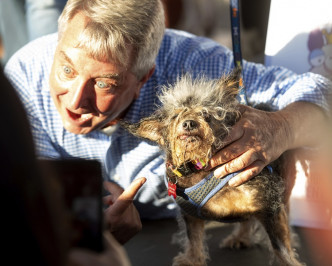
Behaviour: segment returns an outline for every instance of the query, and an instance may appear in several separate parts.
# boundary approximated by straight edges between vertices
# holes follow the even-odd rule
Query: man
[[[59,35],[48,35],[29,44],[21,50],[11,59],[6,68],[7,75],[19,93],[29,115],[37,150],[40,157],[63,158],[80,157],[100,160],[105,167],[105,176],[125,189],[137,177],[144,176],[149,181],[137,192],[135,204],[143,218],[158,218],[175,216],[174,204],[166,195],[163,178],[163,155],[157,146],[135,138],[117,127],[117,120],[124,119],[134,122],[154,111],[158,102],[157,95],[163,85],[175,82],[181,74],[189,72],[194,76],[205,75],[211,78],[218,78],[233,68],[232,52],[210,40],[171,30],[164,31],[164,16],[161,3],[157,0],[103,1],[69,0],[59,20]],[[231,185],[238,185],[254,176],[284,151],[306,145],[312,145],[319,136],[325,117],[329,87],[328,81],[318,75],[308,74],[297,76],[282,68],[267,68],[244,61],[243,73],[248,104],[254,106],[261,103],[268,104],[276,112],[268,113],[243,105],[243,117],[234,128],[226,146],[211,159],[209,167],[216,168],[215,173],[219,178],[230,172],[244,170],[233,179]],[[127,222],[122,228],[129,226],[132,218],[126,216],[118,218]],[[109,183],[109,188],[119,186]]]
[[[104,248],[102,252],[94,252],[90,250],[71,246],[71,235],[68,231],[68,226],[61,193],[57,193],[58,189],[51,185],[50,180],[43,175],[38,167],[31,133],[25,111],[17,95],[5,77],[0,67],[0,108],[1,112],[8,114],[2,121],[7,130],[1,131],[0,145],[1,149],[0,161],[1,171],[0,202],[2,217],[0,222],[1,238],[6,244],[2,251],[3,259],[13,265],[29,264],[34,265],[109,265],[110,260],[115,265],[130,265],[124,249],[110,234],[104,234]],[[116,225],[115,218],[123,213],[122,209],[129,203],[125,201],[133,195],[128,194],[129,189],[120,196],[113,207],[107,211],[111,213],[111,224]],[[24,247],[20,252],[20,256],[17,256],[18,247]]]

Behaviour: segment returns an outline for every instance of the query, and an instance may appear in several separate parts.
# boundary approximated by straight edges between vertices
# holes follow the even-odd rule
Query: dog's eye
[[[209,115],[205,116],[204,115],[204,120],[209,123],[210,121],[211,123],[211,116]]]
[[[203,110],[201,113],[203,117],[206,122],[210,122],[211,120],[211,116],[208,114],[209,113]]]

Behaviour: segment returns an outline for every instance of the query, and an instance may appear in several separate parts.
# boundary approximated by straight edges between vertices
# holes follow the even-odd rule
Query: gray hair
[[[79,12],[86,16],[90,19],[86,27],[79,37],[79,47],[86,49],[93,58],[102,61],[109,61],[114,60],[121,65],[126,67],[131,63],[130,71],[140,79],[154,66],[156,57],[163,37],[165,26],[165,20],[163,6],[160,0],[68,0],[68,1],[59,19],[59,40],[66,28],[67,23]]]

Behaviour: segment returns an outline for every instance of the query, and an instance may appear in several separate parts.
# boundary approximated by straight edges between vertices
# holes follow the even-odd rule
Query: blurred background
[[[40,36],[57,31],[57,19],[67,0],[0,0],[0,59],[3,66],[14,52],[28,42]],[[228,47],[231,48],[230,15],[229,0],[163,0],[166,12],[166,21],[167,27],[184,30],[200,36],[207,36]],[[264,51],[270,2],[270,0],[240,0],[241,10],[241,23],[242,53],[244,58],[250,61],[259,62],[263,62],[264,58]]]

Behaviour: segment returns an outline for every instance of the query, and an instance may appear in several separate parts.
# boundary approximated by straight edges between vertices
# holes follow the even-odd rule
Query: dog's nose
[[[184,127],[182,128],[189,131],[194,129],[197,128],[197,122],[193,120],[187,120],[185,121],[184,121],[182,125]]]

